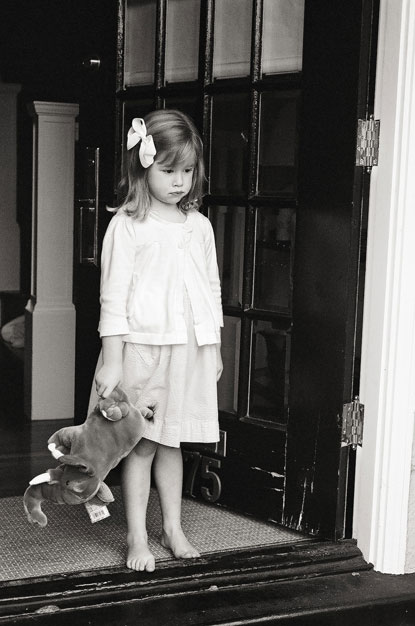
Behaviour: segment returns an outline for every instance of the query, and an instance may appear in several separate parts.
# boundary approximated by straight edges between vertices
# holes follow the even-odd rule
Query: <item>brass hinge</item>
[[[356,166],[366,167],[367,171],[370,172],[372,167],[378,165],[379,151],[380,120],[375,120],[371,114],[370,118],[365,120],[361,119],[358,119],[356,152]]]
[[[341,443],[342,447],[347,446],[351,446],[353,450],[356,450],[357,446],[362,446],[364,415],[364,405],[360,403],[359,399],[357,396],[352,402],[343,404],[342,433]]]

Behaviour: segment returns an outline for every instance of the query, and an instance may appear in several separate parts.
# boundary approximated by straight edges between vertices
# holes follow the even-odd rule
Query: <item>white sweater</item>
[[[197,211],[188,212],[186,222],[177,224],[161,219],[151,212],[143,222],[121,212],[115,215],[110,222],[104,238],[101,262],[101,310],[99,328],[100,336],[121,335],[124,342],[159,345],[187,343],[187,336],[183,305],[183,288],[187,289],[192,309],[196,339],[199,345],[220,343],[220,328],[223,324],[220,284],[213,231],[210,221]]]

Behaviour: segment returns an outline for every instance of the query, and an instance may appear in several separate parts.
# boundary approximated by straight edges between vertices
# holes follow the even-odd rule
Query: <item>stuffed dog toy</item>
[[[145,427],[145,418],[149,419],[154,415],[150,408],[137,409],[129,401],[124,391],[117,386],[108,398],[99,400],[98,404],[83,424],[60,429],[49,438],[48,447],[54,457],[60,461],[60,465],[32,479],[24,495],[24,507],[29,521],[45,527],[48,519],[40,507],[44,500],[59,504],[79,504],[88,502],[102,506],[115,500],[104,480],[107,475],[134,447],[142,437]]]

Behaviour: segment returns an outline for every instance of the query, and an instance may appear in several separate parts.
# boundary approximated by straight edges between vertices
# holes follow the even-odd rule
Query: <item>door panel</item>
[[[299,204],[297,212],[296,253],[294,270],[293,321],[290,404],[287,447],[287,483],[284,515],[292,527],[334,538],[344,537],[349,457],[349,449],[340,447],[342,404],[352,399],[357,390],[353,385],[356,356],[356,338],[361,331],[356,324],[359,290],[362,298],[362,264],[364,260],[364,228],[367,210],[367,194],[363,194],[363,185],[367,185],[368,174],[354,167],[356,119],[373,111],[373,84],[368,81],[375,63],[378,2],[354,1],[346,4],[339,2],[306,4],[305,23],[302,110],[303,129],[299,151]],[[340,31],[336,23],[340,13],[342,25]],[[315,46],[320,39],[325,45]]]
[[[107,205],[112,206],[114,198],[114,138],[116,55],[117,17],[117,8],[115,0],[89,0],[84,9],[88,17],[82,19],[82,27],[85,31],[85,37],[80,37],[83,63],[79,63],[80,88],[79,138],[77,143],[76,166],[74,255],[74,301],[76,309],[76,360],[75,383],[75,423],[82,423],[86,416],[90,391],[100,347],[98,332],[100,271],[99,267],[100,245],[111,214],[106,209]],[[85,155],[95,154],[97,148],[99,152],[99,165],[89,168]],[[98,202],[95,206],[94,224],[87,216],[92,217],[91,204],[80,200],[92,201],[96,190]],[[95,233],[97,236],[97,248],[95,254],[97,265],[93,262]],[[90,58],[99,58],[99,65],[87,63]],[[80,242],[82,242],[86,256],[81,260]],[[81,231],[81,206],[84,219]],[[95,190],[96,176],[100,180]],[[95,232],[96,220],[98,228]]]
[[[140,31],[137,14],[142,10],[135,0],[121,1],[118,59],[118,136],[124,138],[132,116],[142,116],[150,107],[176,107],[192,115],[204,139],[208,186],[202,210],[212,221],[216,238],[224,304],[223,354],[225,369],[219,388],[221,443],[209,445],[185,445],[185,494],[199,497],[315,534],[342,536],[345,490],[349,453],[340,451],[340,418],[343,401],[350,400],[355,354],[357,292],[362,217],[361,190],[353,162],[357,108],[370,67],[362,63],[361,52],[371,32],[375,0],[352,0],[348,3],[299,0],[290,3],[262,1],[205,0],[200,3],[198,79],[182,73],[183,58],[176,49],[174,8],[179,0],[161,0],[145,3],[152,16],[147,25],[155,41],[154,80],[131,79],[139,60],[131,42]],[[236,31],[234,37],[226,36],[226,28]],[[124,49],[125,35],[131,43]]]

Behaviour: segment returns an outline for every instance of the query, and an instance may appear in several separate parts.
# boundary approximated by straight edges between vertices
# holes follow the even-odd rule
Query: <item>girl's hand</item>
[[[97,392],[100,397],[104,398],[108,397],[116,386],[119,385],[122,379],[122,366],[109,366],[104,364],[97,373],[95,379],[96,388]]]
[[[220,344],[216,344],[217,360],[217,381],[219,381],[221,377],[223,370],[223,363],[221,355],[221,346]]]

